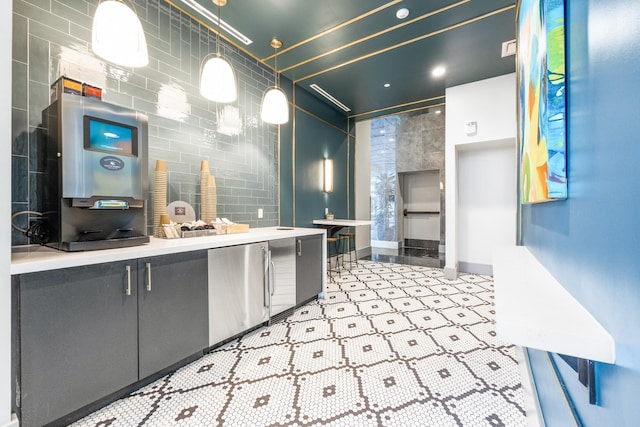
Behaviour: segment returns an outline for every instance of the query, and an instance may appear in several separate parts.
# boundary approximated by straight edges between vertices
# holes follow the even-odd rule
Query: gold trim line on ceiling
[[[357,121],[375,119],[387,117],[397,115],[409,113],[423,110],[433,108],[445,106],[446,102],[441,102],[443,103],[434,104],[418,107],[412,109],[392,112],[385,114],[369,117],[359,119],[355,119],[356,123]],[[363,113],[358,115],[360,116],[368,113]],[[351,116],[354,118],[356,116]]]
[[[514,5],[510,5],[487,13],[479,16],[441,29],[388,47],[350,60],[345,62],[314,73],[295,80],[296,83],[313,78],[317,76],[372,57],[428,38],[432,37],[451,30],[456,29],[481,20],[510,10],[516,7]]]
[[[316,34],[311,37],[294,44],[286,48],[279,52],[281,54],[285,53],[310,42],[318,38],[322,37],[340,29],[353,23],[363,19],[397,4],[403,0],[394,0],[390,2],[366,13],[353,18],[326,30]],[[273,58],[276,55],[271,55],[262,59],[263,61],[267,61]]]
[[[374,114],[378,112],[401,108],[406,106],[418,104],[444,99],[445,97],[444,95],[440,96],[424,99],[396,105],[392,106],[385,107],[378,109],[352,115],[348,116],[350,118],[356,118],[360,116],[365,115]]]
[[[305,60],[282,69],[281,72],[285,72],[327,56],[377,37],[427,18],[431,17],[454,8],[462,5],[471,1],[472,0],[463,0],[434,11],[429,12],[418,17],[378,32],[353,41]]]

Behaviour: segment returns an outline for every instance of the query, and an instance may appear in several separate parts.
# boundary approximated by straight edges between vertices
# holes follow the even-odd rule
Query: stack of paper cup
[[[203,221],[208,223],[214,219],[208,217],[208,214],[206,209],[207,203],[207,193],[206,189],[209,181],[210,172],[209,167],[209,163],[206,159],[201,161],[200,182],[201,200],[200,219]]]
[[[160,231],[160,236],[158,237],[167,237],[165,231],[164,225],[166,224],[170,224],[171,220],[169,214],[164,213],[160,215],[160,227],[159,225]]]
[[[154,183],[153,196],[153,212],[154,216],[153,231],[153,237],[164,237],[164,235],[160,221],[161,215],[166,214],[167,198],[167,171],[166,162],[163,160],[157,160],[156,162]]]
[[[215,180],[215,176],[209,176],[206,188],[206,199],[205,209],[208,220],[206,222],[214,221],[217,216],[217,193]]]

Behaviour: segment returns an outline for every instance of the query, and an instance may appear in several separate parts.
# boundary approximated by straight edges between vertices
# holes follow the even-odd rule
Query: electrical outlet
[[[263,215],[264,213],[262,208],[259,208],[258,211],[258,218],[261,219],[263,218]]]

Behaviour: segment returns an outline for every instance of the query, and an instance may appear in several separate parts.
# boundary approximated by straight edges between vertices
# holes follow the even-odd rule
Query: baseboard
[[[359,259],[370,256],[372,253],[372,249],[369,245],[369,247],[363,248],[358,248],[356,251],[356,255],[357,259]]]
[[[473,274],[493,276],[493,267],[491,264],[487,264],[471,263],[467,262],[459,261],[458,266],[458,270],[461,272]]]
[[[371,240],[371,246],[376,248],[395,249],[397,250],[400,246],[400,242],[394,241],[387,241]]]
[[[448,280],[453,280],[457,279],[458,273],[457,265],[454,267],[447,267],[443,268],[444,278]]]
[[[7,423],[0,425],[0,427],[19,427],[19,421],[15,413],[14,413],[12,414],[11,415],[11,420]]]

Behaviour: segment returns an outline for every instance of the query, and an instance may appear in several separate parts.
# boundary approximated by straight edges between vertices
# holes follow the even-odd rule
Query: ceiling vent
[[[310,85],[310,87],[321,95],[328,100],[346,112],[350,112],[352,110],[351,109],[342,103],[330,94],[316,84],[315,83]]]
[[[221,30],[225,31],[246,45],[250,45],[253,41],[223,20],[219,20],[217,16],[196,1],[194,0],[180,0],[185,4],[192,8],[210,21],[214,25],[218,26],[218,21],[220,22],[219,26]]]
[[[516,53],[516,40],[514,39],[515,40],[506,41],[502,43],[502,46],[501,55],[503,58],[509,56],[515,55]]]

